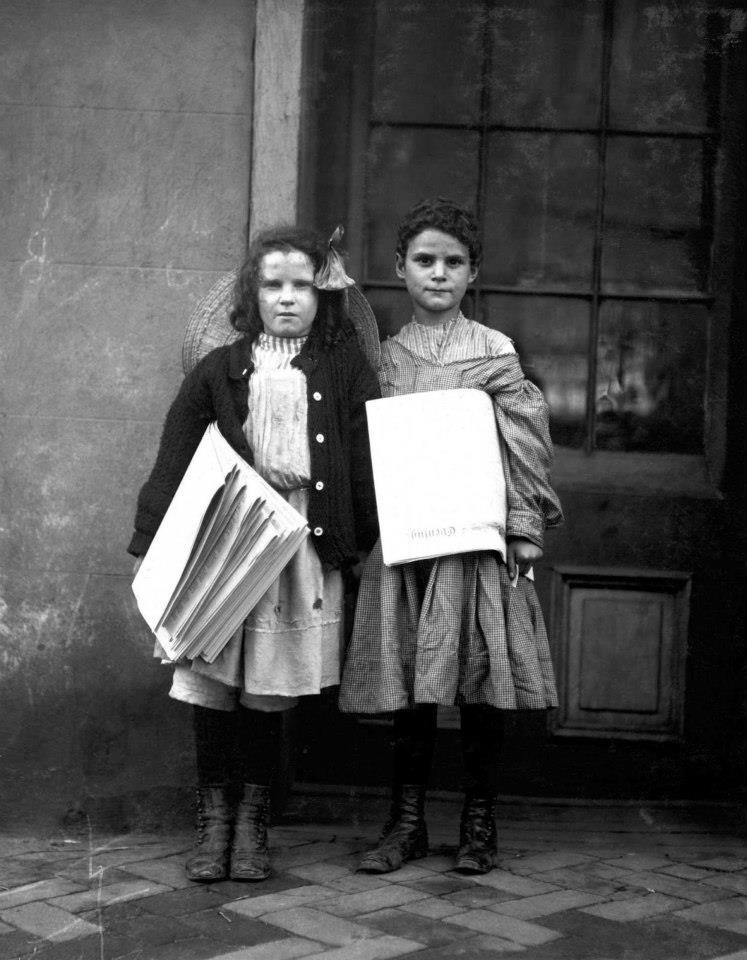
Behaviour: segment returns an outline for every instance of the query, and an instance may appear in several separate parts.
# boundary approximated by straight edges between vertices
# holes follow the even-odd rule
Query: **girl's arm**
[[[141,489],[138,497],[133,536],[127,551],[137,557],[145,554],[156,531],[187,468],[208,424],[214,417],[210,394],[204,374],[204,360],[184,380],[166,416],[155,464],[147,481]]]
[[[507,539],[528,541],[541,549],[544,542],[544,529],[561,524],[563,519],[560,503],[551,485],[550,479],[553,451],[549,430],[549,410],[541,391],[525,378],[511,388],[501,391],[494,396],[494,404],[499,430],[504,441],[508,459],[506,480],[508,505],[507,528]],[[522,563],[528,559],[521,555]]]

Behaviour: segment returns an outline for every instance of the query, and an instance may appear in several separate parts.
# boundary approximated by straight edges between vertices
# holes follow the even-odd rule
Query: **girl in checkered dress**
[[[561,508],[548,480],[552,455],[546,403],[540,391],[525,378],[511,341],[502,334],[464,317],[459,308],[468,284],[476,278],[482,253],[476,223],[470,212],[442,198],[418,203],[399,225],[395,268],[411,296],[414,317],[396,336],[382,343],[379,379],[384,397],[433,390],[472,387],[491,394],[504,455],[507,494],[506,557],[488,551],[385,566],[378,543],[364,567],[352,639],[346,657],[339,702],[343,712],[394,715],[394,783],[391,812],[377,848],[365,856],[359,870],[386,873],[427,852],[424,799],[434,746],[438,704],[460,706],[465,791],[456,869],[483,874],[495,865],[497,850],[495,815],[501,710],[550,709],[558,704],[544,619],[533,587],[532,566],[542,555],[544,529],[562,522]]]

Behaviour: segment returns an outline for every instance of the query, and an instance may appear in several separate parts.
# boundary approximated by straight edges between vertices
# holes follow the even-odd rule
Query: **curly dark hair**
[[[325,260],[328,248],[328,241],[314,231],[291,225],[282,225],[261,232],[251,242],[246,259],[239,270],[233,293],[233,304],[229,314],[230,323],[237,330],[247,335],[252,343],[263,329],[258,306],[258,284],[261,261],[266,254],[275,251],[299,251],[308,257],[316,274]],[[319,290],[317,312],[309,335],[308,348],[326,351],[337,342],[355,332],[347,312],[345,290],[333,291]]]
[[[427,229],[434,229],[453,236],[466,247],[469,253],[471,267],[476,270],[480,265],[482,257],[482,248],[477,221],[471,211],[448,198],[437,197],[425,199],[419,202],[406,213],[398,225],[396,253],[404,260],[410,243],[415,236]]]

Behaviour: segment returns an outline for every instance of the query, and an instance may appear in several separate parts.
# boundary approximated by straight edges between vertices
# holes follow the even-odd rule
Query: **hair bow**
[[[346,274],[342,258],[334,245],[340,243],[344,232],[343,228],[340,224],[335,230],[329,239],[328,246],[324,261],[315,275],[313,283],[318,290],[341,290],[353,286],[356,282]]]

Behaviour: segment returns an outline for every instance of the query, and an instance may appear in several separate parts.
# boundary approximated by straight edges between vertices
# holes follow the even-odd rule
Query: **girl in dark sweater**
[[[237,880],[263,880],[270,874],[267,835],[270,784],[279,752],[282,711],[294,706],[298,698],[339,683],[344,571],[376,542],[377,528],[364,404],[379,394],[378,382],[362,351],[348,310],[347,279],[336,251],[318,237],[294,228],[279,228],[259,235],[237,277],[230,320],[242,338],[208,353],[188,375],[168,413],[155,466],[140,493],[130,552],[140,558],[145,552],[208,424],[214,420],[232,447],[309,520],[310,535],[213,664],[200,659],[176,664],[170,696],[193,705],[198,778],[199,826],[197,846],[185,869],[191,880],[209,882],[229,876]]]

